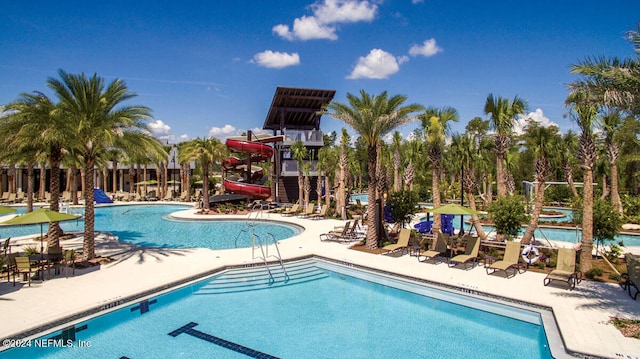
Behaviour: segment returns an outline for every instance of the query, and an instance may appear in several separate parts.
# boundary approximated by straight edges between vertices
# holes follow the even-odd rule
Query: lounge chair
[[[464,254],[458,255],[452,258],[449,262],[449,267],[454,267],[460,264],[464,264],[465,270],[469,269],[468,265],[470,262],[472,268],[477,264],[477,260],[479,249],[480,241],[478,237],[468,237],[466,246]]]
[[[434,264],[437,264],[436,258],[447,252],[448,248],[447,242],[444,235],[441,233],[439,233],[436,239],[436,242],[434,250],[421,251],[418,255],[418,260],[421,262],[426,262],[432,260]]]
[[[506,274],[506,279],[515,276],[519,272],[520,246],[519,242],[510,241],[506,243],[506,247],[503,259],[495,262],[486,268],[487,274],[492,274],[497,271],[504,271]],[[512,271],[512,275],[509,274],[510,269]]]
[[[626,289],[631,297],[635,300],[640,292],[640,257],[629,253],[625,253],[625,258],[627,266],[627,273],[622,275],[625,280],[623,284],[623,289]],[[632,294],[632,286],[635,290],[635,294]]]
[[[315,213],[315,204],[311,203],[310,202],[307,206],[306,210],[298,215],[299,218],[307,218]]]
[[[31,277],[32,273],[32,268],[28,257],[22,257],[16,256],[15,259],[16,266],[13,272],[13,286],[15,286],[15,279],[16,275],[21,275],[19,274],[27,275],[28,285],[30,286]]]
[[[281,213],[284,216],[291,216],[297,214],[299,211],[299,204],[296,203],[291,207],[287,209]]]
[[[68,272],[70,266],[72,269],[72,275],[75,276],[75,251],[73,250],[65,250],[63,256],[63,261],[65,268],[65,277],[68,278]]]
[[[402,254],[406,249],[408,252],[409,238],[410,240],[411,229],[402,228],[400,231],[397,242],[396,244],[392,244],[382,247],[382,250],[386,251],[386,255],[387,254],[400,250]]]
[[[320,241],[351,241],[353,238],[349,233],[351,226],[351,222],[347,221],[344,227],[335,229],[331,231],[326,233],[320,234]]]
[[[580,272],[576,270],[576,250],[572,248],[559,248],[558,253],[557,264],[556,269],[552,270],[544,279],[543,282],[545,286],[549,285],[553,280],[557,280],[565,282],[569,285],[570,290],[574,289],[576,285],[581,282],[582,277]]]
[[[315,213],[307,217],[310,219],[324,219],[327,213],[329,207],[330,206],[326,205],[321,208],[320,213]]]
[[[58,246],[51,246],[53,247],[48,247],[47,252],[48,260],[53,266],[54,270],[54,274],[59,274],[62,267],[63,257],[63,251],[62,247]],[[50,278],[50,274],[48,270],[48,275]]]

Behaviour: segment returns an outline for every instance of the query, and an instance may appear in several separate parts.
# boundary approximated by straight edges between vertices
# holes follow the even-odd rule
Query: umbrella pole
[[[44,224],[40,223],[41,227],[41,261],[42,261],[44,257],[43,256],[44,251],[43,240],[43,225]]]

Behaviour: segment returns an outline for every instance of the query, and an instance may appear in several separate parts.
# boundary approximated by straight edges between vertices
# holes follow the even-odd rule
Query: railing
[[[288,160],[284,159],[281,164],[281,175],[286,176],[297,176],[299,167],[297,161],[293,160]],[[317,165],[317,160],[313,160],[311,161],[304,161],[306,162],[310,162],[311,165],[309,171],[310,176],[318,176]]]
[[[281,256],[278,245],[278,243],[273,234],[269,233],[265,234],[265,241],[264,246],[260,237],[254,233],[252,235],[252,247],[256,246],[255,245],[255,240],[256,238],[263,257],[257,257],[262,260],[269,274],[269,284],[276,282],[271,271],[268,264],[268,258],[270,257],[268,253],[269,243],[269,237],[271,237],[277,252],[277,255],[270,256],[277,259],[284,274],[285,282],[288,282],[290,279],[283,262]]]
[[[321,146],[324,144],[323,139],[323,132],[320,130],[285,130],[284,132],[285,138],[284,145],[290,145],[297,141],[302,141],[306,145],[312,145]]]

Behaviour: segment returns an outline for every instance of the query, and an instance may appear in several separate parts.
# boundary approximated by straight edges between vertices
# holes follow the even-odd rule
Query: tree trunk
[[[96,257],[95,250],[95,236],[94,229],[95,225],[94,190],[93,192],[94,184],[94,161],[88,158],[85,163],[84,170],[85,173],[84,178],[85,188],[88,189],[83,192],[85,201],[84,229],[83,248],[83,260],[89,260]]]
[[[544,201],[545,181],[538,181],[536,185],[536,198],[534,204],[534,209],[528,226],[521,240],[521,244],[529,244],[534,236],[535,230],[538,226],[539,218],[543,207]]]
[[[618,170],[617,161],[611,163],[610,172],[611,170],[611,202],[615,210],[616,210],[621,214],[623,214],[623,205],[620,196],[619,191],[618,174]]]
[[[46,194],[45,196],[46,188],[46,163],[41,163],[40,166],[40,172],[39,191],[38,196],[39,202],[44,202],[45,200]]]
[[[330,202],[331,200],[330,195],[331,197],[330,184],[330,177],[327,175],[324,176],[325,188],[325,202],[327,206],[330,206]]]
[[[321,174],[322,172],[318,170],[318,173],[316,185],[316,190],[318,201],[318,206],[321,207],[322,207],[322,176]]]
[[[569,186],[574,197],[579,197],[579,194],[576,187],[574,183],[573,171],[571,166],[569,163],[565,163],[564,165],[563,163],[563,169],[566,174],[566,178]]]
[[[593,188],[592,169],[587,167],[584,171],[583,205],[582,234],[580,264],[580,270],[584,273],[591,269],[592,252],[593,244]]]
[[[432,189],[433,205],[435,209],[441,206],[440,190],[439,185],[440,161],[432,161]],[[432,229],[432,233],[437,233],[441,232],[442,225],[441,222],[441,216],[437,214],[434,214],[434,219]]]
[[[378,244],[377,230],[378,226],[376,222],[375,206],[377,197],[376,196],[376,189],[377,185],[376,174],[377,150],[376,143],[372,145],[368,146],[368,172],[369,176],[368,195],[367,218],[366,245],[365,243],[366,249],[372,250],[376,249]]]
[[[607,185],[607,175],[605,174],[603,174],[602,179],[602,186],[603,190],[602,191],[601,199],[604,200],[609,196],[610,192],[610,190],[608,186]]]
[[[471,217],[472,217],[472,221],[477,233],[480,240],[486,240],[487,236],[482,227],[482,225],[479,218],[477,214],[472,214]],[[469,206],[473,211],[477,211],[477,209],[473,192],[471,192],[467,191],[466,194],[469,201]]]
[[[60,185],[60,162],[57,160],[51,159],[51,163],[50,194],[51,197],[49,205],[51,211],[59,211]],[[57,221],[49,224],[47,243],[49,247],[55,246],[59,246],[59,236],[63,233]]]
[[[33,202],[34,182],[35,178],[34,173],[34,165],[31,161],[27,165],[27,176],[28,180],[27,185],[27,205],[26,212],[29,213],[33,211]]]
[[[496,164],[497,176],[497,193],[498,197],[505,196],[507,195],[507,187],[505,181],[506,178],[504,170],[504,154],[496,153],[497,160]]]
[[[117,160],[114,159],[112,162],[113,167],[112,170],[112,191],[114,194],[114,195],[118,192],[118,188],[117,183],[118,185],[117,176],[117,172],[118,164]]]

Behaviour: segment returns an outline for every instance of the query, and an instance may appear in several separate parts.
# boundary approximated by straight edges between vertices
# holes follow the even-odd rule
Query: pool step
[[[257,290],[273,288],[302,283],[322,279],[329,276],[326,272],[311,263],[299,263],[285,264],[285,267],[288,279],[280,265],[270,264],[269,268],[273,277],[272,281],[269,274],[265,266],[231,270],[213,279],[193,294],[217,294],[239,292]]]

